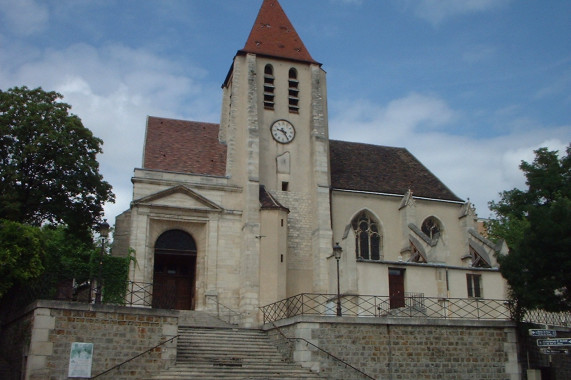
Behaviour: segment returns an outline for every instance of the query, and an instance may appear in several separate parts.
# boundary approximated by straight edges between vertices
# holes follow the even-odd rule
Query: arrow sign
[[[529,329],[529,335],[533,337],[548,337],[553,338],[557,337],[557,332],[556,330],[542,329]]]
[[[536,344],[540,347],[556,347],[567,346],[571,346],[571,338],[559,338],[555,339],[538,339]]]
[[[540,351],[543,354],[553,355],[554,354],[567,354],[570,352],[566,349],[548,348],[541,348]]]

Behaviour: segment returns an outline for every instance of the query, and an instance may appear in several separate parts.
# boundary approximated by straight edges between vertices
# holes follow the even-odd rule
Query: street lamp
[[[102,299],[102,274],[103,260],[105,248],[105,240],[108,236],[110,228],[110,225],[106,222],[105,218],[104,220],[99,226],[99,232],[101,239],[101,248],[99,266],[97,284],[96,293],[95,304],[101,303]]]
[[[342,316],[341,302],[340,289],[339,263],[342,253],[342,247],[338,244],[340,243],[335,243],[334,247],[333,248],[333,254],[336,260],[337,266],[337,316]]]

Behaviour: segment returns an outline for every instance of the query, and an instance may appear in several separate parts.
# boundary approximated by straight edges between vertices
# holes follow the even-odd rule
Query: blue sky
[[[487,202],[498,199],[498,192],[525,185],[518,167],[521,160],[533,160],[533,150],[543,146],[563,151],[571,141],[571,1],[563,0],[283,0],[279,1],[313,57],[327,70],[330,138],[407,148],[462,199],[470,198],[481,217],[488,217]],[[59,91],[93,133],[104,140],[104,154],[99,157],[102,173],[117,195],[116,205],[106,205],[106,216],[111,222],[118,213],[128,208],[132,193],[130,178],[135,167],[140,167],[146,115],[212,122],[219,122],[222,83],[237,50],[244,46],[262,0],[0,0],[0,89],[24,85]]]

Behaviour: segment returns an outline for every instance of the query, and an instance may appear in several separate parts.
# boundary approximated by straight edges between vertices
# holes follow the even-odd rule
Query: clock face
[[[289,143],[294,139],[295,135],[295,129],[292,124],[285,120],[277,120],[271,127],[271,132],[273,137],[277,142],[282,143]]]

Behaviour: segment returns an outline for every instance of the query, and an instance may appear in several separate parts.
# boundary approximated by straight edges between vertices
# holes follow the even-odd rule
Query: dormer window
[[[265,66],[264,73],[264,108],[267,109],[272,110],[274,109],[275,87],[274,83],[275,83],[274,73],[272,65],[269,64]]]
[[[293,68],[290,68],[289,73],[289,92],[288,96],[289,104],[289,113],[299,113],[299,83],[298,79],[297,70]]]

